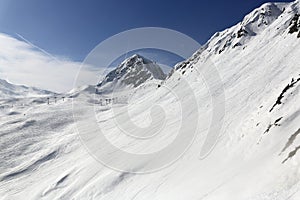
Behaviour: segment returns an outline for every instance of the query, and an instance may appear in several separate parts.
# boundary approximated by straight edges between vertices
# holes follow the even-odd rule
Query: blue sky
[[[51,0],[47,1],[39,0],[0,0],[0,32],[8,34],[15,37],[19,34],[36,45],[55,55],[67,57],[75,61],[82,61],[89,52],[100,42],[117,33],[134,28],[151,26],[152,27],[162,27],[176,30],[188,35],[202,44],[206,42],[210,37],[214,33],[229,27],[242,20],[245,15],[263,3],[269,1],[257,0],[250,0],[246,1],[238,0],[217,0],[213,1],[189,0],[180,1],[176,0],[130,0],[126,1],[120,0]]]

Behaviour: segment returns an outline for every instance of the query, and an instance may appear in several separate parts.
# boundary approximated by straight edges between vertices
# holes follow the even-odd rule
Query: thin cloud
[[[46,55],[50,57],[58,62],[60,61],[54,56],[43,49],[35,45],[28,40],[26,39],[21,35],[17,33],[15,34],[22,40],[32,47],[37,49],[42,52]]]
[[[99,77],[97,77],[98,73],[93,66],[83,65],[79,62],[75,62],[64,58],[58,58],[33,44],[22,36],[17,34],[21,41],[8,35],[0,33],[0,78],[8,80],[13,83],[27,85],[58,92],[66,92],[77,86],[92,84],[96,84]],[[75,80],[80,69],[80,74],[84,74],[80,80]]]

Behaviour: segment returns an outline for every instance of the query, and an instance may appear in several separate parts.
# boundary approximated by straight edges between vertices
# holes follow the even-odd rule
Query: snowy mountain
[[[255,36],[269,32],[270,34],[274,33],[276,34],[286,31],[287,27],[285,23],[289,23],[290,20],[285,21],[286,19],[286,15],[291,16],[290,12],[296,14],[295,10],[291,7],[284,3],[267,3],[256,9],[245,17],[242,22],[224,31],[215,34],[207,44],[206,49],[210,51],[220,54],[225,51],[231,48],[232,49],[234,48],[243,49],[247,48],[247,44],[253,39],[258,37]],[[275,24],[282,20],[286,22],[280,22],[277,27]],[[275,30],[270,29],[271,27]]]
[[[5,80],[0,79],[0,99],[12,98],[23,97],[37,97],[46,96],[55,93],[49,92],[51,91],[41,90],[33,87],[29,87],[21,85],[15,85],[10,83]]]
[[[154,88],[164,80],[165,80],[166,76],[160,66],[154,62],[138,54],[134,54],[134,55],[126,59],[117,67],[111,71],[104,77],[102,81],[96,85],[87,85],[75,88],[65,95],[74,98],[81,96],[88,96],[90,97],[96,94],[100,95],[104,100],[105,98],[109,99],[113,98],[112,96],[118,97],[122,97],[123,101],[127,101],[130,96],[140,90],[144,92],[149,89],[154,87]],[[152,86],[154,82],[155,86]]]
[[[102,82],[97,85],[100,91],[124,90],[124,88],[129,87],[133,87],[135,88],[143,84],[149,80],[165,80],[166,76],[160,67],[156,63],[137,54],[136,54],[125,60],[115,69],[106,75],[106,76]]]
[[[174,69],[163,82],[165,87],[154,87],[138,90],[132,101],[125,105],[120,103],[103,105],[95,104],[91,96],[60,101],[55,104],[23,107],[14,107],[1,115],[0,128],[0,197],[5,199],[50,199],[153,200],[200,200],[300,200],[300,67],[300,51],[299,24],[300,2],[296,1],[291,3],[267,3],[247,15],[242,22],[213,36],[208,42],[189,59],[176,65]],[[146,63],[154,64],[136,55],[125,61],[98,85],[98,89],[113,88],[139,87],[146,81],[153,79],[163,80],[164,76],[157,67],[145,67]],[[186,142],[189,146],[176,162],[152,173],[138,174],[127,172],[133,170],[144,171],[176,155],[178,149]],[[106,149],[106,141],[126,152],[132,152],[136,155],[152,154],[157,156],[142,157],[134,162],[110,149]],[[107,154],[108,161],[117,161],[126,171],[116,171],[99,162],[95,158],[98,152]],[[203,156],[201,149],[215,132],[221,132],[216,138],[217,142],[211,152]],[[155,153],[172,145],[174,141],[179,146],[160,157]],[[105,136],[99,143],[99,127]],[[190,144],[188,139],[195,128],[196,132]],[[97,151],[87,150],[87,143],[91,144]],[[153,109],[154,105],[158,105],[163,111]],[[127,130],[135,136],[123,134]],[[90,91],[90,86],[81,89]],[[177,135],[181,133],[182,137],[178,140]],[[101,93],[95,98],[102,98]],[[222,113],[222,104],[225,109]]]
[[[249,44],[257,46],[276,41],[284,39],[286,40],[291,35],[298,38],[300,37],[299,1],[298,0],[291,3],[266,3],[253,11],[244,17],[243,21],[223,31],[215,33],[208,42],[189,59],[176,65],[174,69],[185,73],[186,69],[190,67],[201,59],[215,58],[222,59],[222,56],[231,56],[232,54],[237,52],[242,53],[246,52],[249,47]],[[169,76],[175,71],[173,70]],[[250,54],[252,49],[250,49]]]

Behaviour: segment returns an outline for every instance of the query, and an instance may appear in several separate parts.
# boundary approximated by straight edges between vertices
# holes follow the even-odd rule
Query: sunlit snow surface
[[[134,95],[124,92],[120,96],[131,97],[129,101],[120,101],[112,105],[99,105],[93,101],[94,95],[88,87],[72,91],[77,95],[66,94],[64,101],[60,95],[55,103],[52,95],[48,106],[46,99],[40,97],[20,99],[14,103],[6,99],[1,100],[0,121],[1,125],[0,134],[0,199],[73,199],[168,200],[203,200],[300,200],[300,149],[297,154],[300,143],[300,81],[296,82],[300,77],[300,40],[296,34],[288,34],[290,22],[299,9],[299,2],[289,4],[267,4],[247,16],[243,23],[252,33],[238,38],[232,35],[241,29],[241,24],[217,34],[208,43],[204,49],[199,50],[188,64],[177,65],[177,73],[173,73],[159,89],[154,85],[139,87]],[[143,174],[136,174],[117,172],[102,165],[94,159],[81,142],[72,115],[82,116],[76,119],[82,124],[89,124],[88,108],[93,108],[99,125],[104,133],[114,145],[129,151],[143,153],[152,152],[165,147],[176,137],[181,121],[194,122],[190,114],[181,118],[181,108],[190,105],[190,98],[179,101],[166,87],[184,96],[186,91],[182,84],[182,80],[188,80],[198,101],[198,115],[199,128],[194,142],[185,154],[174,164],[155,173]],[[216,66],[222,79],[225,92],[226,113],[220,139],[212,153],[203,160],[198,159],[205,137],[205,132],[211,123],[211,113],[212,107],[211,98],[218,95],[219,87],[209,92],[199,73],[210,69],[212,63]],[[132,122],[142,127],[152,122],[149,116],[149,108],[155,103],[164,108],[167,116],[165,126],[158,137],[140,143],[128,139],[115,125],[114,117],[123,115],[128,108]],[[72,98],[79,102],[81,106],[72,107]],[[271,16],[259,14],[269,8]],[[188,114],[196,108],[188,108]],[[210,74],[211,78],[215,78],[216,74]],[[131,168],[144,168],[139,165]],[[123,118],[125,125],[128,118]],[[266,23],[260,22],[266,18]]]

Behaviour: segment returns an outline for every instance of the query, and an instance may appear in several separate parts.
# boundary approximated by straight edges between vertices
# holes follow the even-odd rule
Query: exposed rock
[[[242,28],[237,32],[237,38],[240,38],[247,35],[248,34],[248,30],[247,32],[244,27],[240,27]]]
[[[295,14],[294,18],[293,16],[291,23],[290,21],[289,33],[292,34],[299,31],[300,26],[299,21],[299,16],[300,16],[299,14]],[[298,35],[300,38],[300,31]]]

